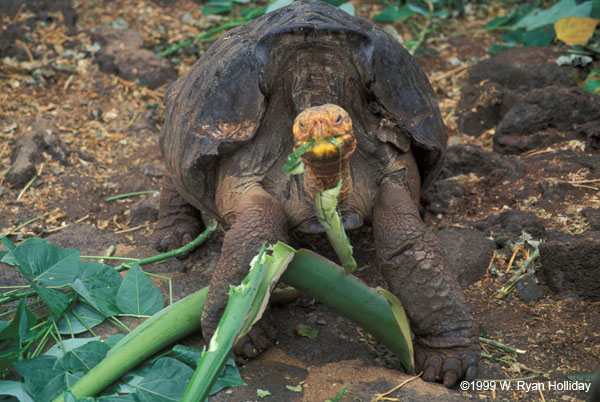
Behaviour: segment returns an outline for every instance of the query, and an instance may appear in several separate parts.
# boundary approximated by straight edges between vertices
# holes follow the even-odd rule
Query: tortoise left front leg
[[[373,226],[378,259],[392,292],[399,298],[408,315],[412,329],[416,335],[415,356],[417,370],[423,370],[423,379],[429,381],[442,380],[445,386],[452,387],[462,378],[469,380],[475,376],[480,350],[477,325],[471,313],[463,292],[454,276],[448,268],[438,239],[424,224],[405,184],[401,178],[388,178],[381,185],[373,216]]]

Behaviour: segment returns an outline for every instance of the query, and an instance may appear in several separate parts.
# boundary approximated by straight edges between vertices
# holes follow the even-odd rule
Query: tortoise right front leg
[[[164,174],[161,190],[158,222],[154,232],[154,247],[160,251],[168,251],[182,246],[188,243],[198,236],[203,226],[200,212],[184,200],[182,196],[176,190],[171,177],[168,173]]]
[[[251,261],[259,252],[263,244],[271,245],[280,240],[287,241],[286,220],[281,203],[257,185],[242,195],[234,211],[235,220],[225,235],[218,263],[209,284],[209,290],[202,317],[202,330],[204,338],[208,340],[214,333],[225,309],[228,299],[229,286],[240,284],[249,271]],[[238,358],[246,359],[256,357],[261,351],[265,350],[271,346],[271,341],[275,336],[275,328],[271,327],[264,316],[251,331],[235,345],[234,350]]]

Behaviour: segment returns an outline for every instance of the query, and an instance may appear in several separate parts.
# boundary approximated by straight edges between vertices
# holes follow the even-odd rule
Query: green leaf
[[[94,402],[94,398],[90,397],[79,398],[75,396],[71,393],[71,392],[67,391],[64,394],[64,401],[67,402]]]
[[[227,361],[221,373],[209,391],[208,395],[213,395],[217,393],[226,388],[238,387],[247,385],[243,380],[234,359],[230,357]]]
[[[353,16],[355,15],[355,8],[353,4],[349,2],[346,2],[337,7],[344,11]]]
[[[88,331],[88,328],[92,328],[104,322],[105,316],[98,313],[81,304],[76,304],[73,308],[66,313],[57,325],[59,334],[79,334]]]
[[[347,392],[347,386],[342,386],[340,389],[340,390],[337,395],[333,398],[328,399],[324,402],[339,402]]]
[[[8,324],[4,326],[0,332],[0,340],[16,340],[19,348],[21,348],[26,335],[36,322],[36,318],[29,310],[26,305],[25,299],[23,297],[19,302],[17,309],[13,318]]]
[[[37,402],[49,402],[61,394],[66,389],[65,372],[61,359],[50,356],[40,356],[32,359],[22,360],[15,363],[14,368],[24,379],[25,389],[32,397]]]
[[[385,9],[379,14],[373,16],[373,20],[381,22],[391,22],[402,21],[413,16],[415,12],[405,7],[391,6]]]
[[[318,330],[315,328],[305,324],[298,324],[296,328],[297,333],[302,336],[312,339],[316,338],[318,334]]]
[[[375,290],[385,298],[389,305],[395,318],[401,333],[403,335],[408,351],[408,356],[397,356],[403,363],[404,367],[408,367],[411,372],[414,368],[414,351],[413,347],[409,321],[405,311],[401,303],[395,295],[388,291],[378,286]],[[410,361],[410,366],[407,365]]]
[[[0,242],[9,250],[13,250],[16,249],[17,246],[7,237],[3,237]]]
[[[207,7],[201,7],[202,14],[205,15],[214,15],[219,14],[228,13],[232,11],[232,7],[229,5],[225,5],[227,6]]]
[[[24,388],[24,384],[20,382],[12,381],[0,381],[0,395],[5,395],[12,396],[21,402],[35,402],[26,392]]]
[[[303,391],[302,385],[300,384],[296,385],[298,386],[294,386],[286,385],[286,389],[288,389],[290,391],[299,393]]]
[[[109,346],[102,342],[98,341],[93,341],[74,349],[66,354],[63,359],[63,364],[66,369],[72,372],[86,372],[96,365],[105,357],[109,350]]]
[[[48,286],[63,286],[70,285],[79,268],[80,258],[80,251],[75,249],[59,248],[41,239],[35,238],[30,238],[14,250],[14,256],[16,261],[20,266],[23,272],[34,279]]]
[[[521,39],[521,43],[527,46],[534,46],[539,47],[546,46],[550,45],[556,36],[555,30],[553,25],[546,25],[539,28],[525,32]]]
[[[53,315],[56,318],[60,317],[63,312],[68,308],[70,301],[68,297],[63,293],[57,290],[48,288],[38,284],[32,280],[29,276],[24,273],[21,266],[18,266],[18,268],[40,298],[47,304]]]
[[[267,390],[257,389],[256,391],[257,397],[262,398],[273,395]]]
[[[149,402],[161,402],[172,401],[176,402],[180,400],[193,373],[191,368],[175,359],[168,357],[163,357],[155,363],[149,373],[140,384],[136,386],[137,390],[135,395],[140,401]]]
[[[343,186],[343,180],[341,176],[337,186],[323,191],[315,195],[315,207],[318,219],[324,228],[328,238],[347,274],[351,273],[357,268],[357,264],[353,257],[352,247],[346,234],[344,228],[340,214],[337,208],[338,203],[337,198]]]
[[[168,355],[194,368],[196,367],[202,356],[203,351],[200,349],[186,346],[182,345],[175,345],[171,350]]]
[[[495,53],[507,50],[514,47],[515,46],[510,46],[498,44],[497,44],[487,49],[488,54],[489,53]]]
[[[104,339],[104,342],[111,348],[113,347],[125,337],[125,335],[121,334],[116,334]]]
[[[47,351],[43,356],[49,356],[58,358],[62,358],[65,354],[90,342],[99,341],[101,337],[95,336],[97,337],[81,338],[73,338],[64,340],[61,342],[56,344]],[[64,345],[64,350],[62,349]]]
[[[67,372],[65,374],[65,382],[67,389],[74,385],[78,380],[82,378],[85,374],[84,372],[77,372],[73,373]]]
[[[576,0],[561,0],[549,9],[540,11],[536,10],[533,11],[516,23],[513,27],[516,28],[523,28],[530,30],[536,29],[549,24],[553,24],[561,18],[574,16],[585,17],[590,17],[592,10],[592,2],[588,1],[577,4]]]
[[[72,284],[72,288],[79,294],[92,306],[101,313],[108,317],[119,314],[116,300],[118,291],[123,281],[121,276],[113,267],[95,262],[82,262],[78,273]]]
[[[157,288],[155,288],[150,280],[137,263],[133,263],[118,290],[117,297],[117,305],[121,312],[126,314],[143,315],[151,315],[159,311],[163,308],[164,304],[161,293]]]
[[[294,0],[275,0],[275,1],[269,4],[266,10],[266,14],[276,10],[280,8],[282,8],[294,2]]]
[[[308,149],[314,145],[316,141],[312,140],[294,150],[288,157],[287,161],[284,165],[283,169],[289,176],[304,173],[305,169],[304,165],[300,157],[309,150]]]

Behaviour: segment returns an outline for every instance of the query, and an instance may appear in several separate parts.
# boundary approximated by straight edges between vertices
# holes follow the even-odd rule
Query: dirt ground
[[[388,400],[472,400],[579,401],[590,397],[585,392],[548,390],[548,381],[567,382],[572,374],[600,372],[600,100],[577,87],[571,66],[560,70],[552,61],[561,48],[530,49],[490,59],[486,51],[498,38],[478,28],[503,10],[491,7],[486,10],[468,10],[467,17],[445,20],[442,27],[428,37],[424,54],[416,58],[434,85],[449,134],[448,161],[423,209],[427,224],[439,233],[485,337],[527,351],[506,362],[481,359],[477,379],[527,378],[537,373],[545,375],[525,382],[547,384],[542,392],[521,390],[513,386],[511,391],[452,391],[416,380],[391,393]],[[146,257],[157,253],[152,247],[152,233],[157,219],[157,193],[106,202],[108,196],[144,190],[158,190],[164,171],[157,139],[164,117],[162,99],[169,81],[185,73],[208,44],[203,42],[178,52],[169,62],[156,59],[151,53],[223,23],[220,16],[201,16],[198,4],[190,0],[128,2],[117,0],[80,1],[13,2],[1,7],[0,68],[0,232],[10,231],[15,243],[36,235],[59,246],[80,248],[83,254],[101,255],[113,243],[118,256]],[[307,297],[272,309],[280,333],[275,348],[240,369],[248,385],[213,397],[211,401],[257,401],[256,388],[269,390],[276,401],[322,401],[335,396],[343,384],[349,389],[342,401],[368,401],[409,378],[393,369],[387,352],[360,328]],[[220,253],[221,232],[184,260],[171,260],[147,269],[173,278],[175,300],[205,285]],[[518,244],[523,231],[540,241],[540,257],[532,263],[533,274],[504,299],[495,295],[509,281],[511,252],[505,253],[499,244],[504,237]],[[359,263],[370,267],[358,275],[369,284],[384,285],[375,265],[370,227],[350,234]],[[110,29],[129,28],[128,51],[111,47]],[[322,237],[296,239],[333,258]],[[297,324],[309,324],[320,331],[315,339],[302,338],[296,331]],[[382,7],[366,1],[356,3],[358,15],[368,17]],[[0,264],[2,286],[19,281]],[[532,250],[515,253],[515,263],[523,263]],[[302,383],[303,393],[294,393],[285,387]],[[201,346],[201,338],[187,339],[188,345]],[[409,35],[402,26],[396,26],[397,35]],[[156,283],[167,295],[165,282]],[[136,55],[128,60],[122,53]]]

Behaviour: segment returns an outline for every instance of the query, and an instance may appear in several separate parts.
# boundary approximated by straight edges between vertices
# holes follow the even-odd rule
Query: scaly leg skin
[[[230,285],[239,285],[249,271],[251,261],[259,252],[263,243],[268,244],[275,244],[278,240],[287,241],[286,220],[282,204],[259,187],[254,187],[243,195],[235,210],[235,220],[225,235],[219,261],[210,282],[210,286],[206,304],[202,316],[202,325],[203,335],[206,340],[210,339],[216,328],[227,304]],[[246,337],[242,338],[234,348],[237,360],[242,362],[246,359],[253,358],[271,346],[271,342],[275,337],[276,331],[269,323],[267,317],[263,316],[259,323],[253,327]]]
[[[442,380],[445,386],[452,387],[462,378],[469,380],[474,378],[480,353],[477,325],[472,316],[462,289],[449,269],[438,239],[424,224],[406,186],[401,178],[392,178],[383,180],[376,203],[373,219],[374,233],[377,255],[387,281],[407,312],[412,329],[416,336],[415,353],[416,372],[423,371],[423,380],[428,381]]]
[[[199,235],[203,225],[200,212],[184,200],[174,187],[170,175],[164,174],[161,191],[158,222],[154,232],[154,248],[162,252],[169,251],[187,244]]]

